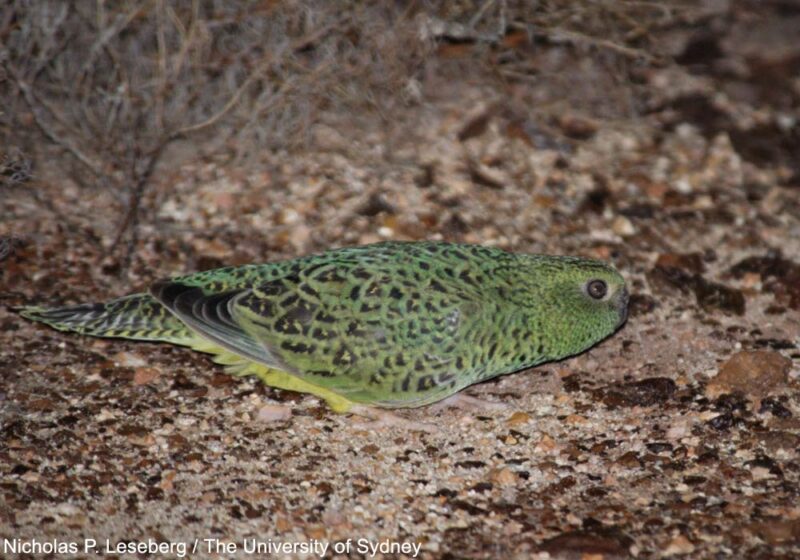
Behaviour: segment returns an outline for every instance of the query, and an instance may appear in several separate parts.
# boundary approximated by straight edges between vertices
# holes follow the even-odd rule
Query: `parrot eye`
[[[588,295],[594,299],[600,300],[604,298],[607,293],[608,289],[606,282],[602,280],[598,279],[594,279],[587,282],[586,287],[586,291]]]

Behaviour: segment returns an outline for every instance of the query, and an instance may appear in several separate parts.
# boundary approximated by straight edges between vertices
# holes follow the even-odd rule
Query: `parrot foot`
[[[437,403],[433,404],[430,408],[433,413],[437,413],[449,407],[456,407],[460,409],[475,412],[497,412],[509,410],[509,405],[498,402],[487,401],[474,397],[459,393],[451,396]]]
[[[438,432],[437,426],[428,423],[411,420],[395,414],[391,412],[373,407],[362,405],[355,405],[350,408],[349,412],[370,420],[366,422],[357,422],[353,427],[365,429],[371,431],[383,428],[391,428],[395,427],[413,431],[420,431],[430,433]]]

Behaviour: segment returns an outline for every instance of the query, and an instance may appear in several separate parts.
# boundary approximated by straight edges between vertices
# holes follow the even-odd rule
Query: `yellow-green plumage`
[[[500,375],[581,352],[614,332],[625,320],[628,296],[622,277],[612,267],[599,261],[578,258],[515,254],[481,246],[423,242],[419,243],[387,243],[343,249],[276,263],[220,269],[157,282],[147,294],[137,294],[105,303],[46,310],[35,306],[23,309],[22,315],[60,329],[89,335],[169,342],[216,354],[216,360],[240,374],[256,374],[271,386],[311,393],[324,398],[336,411],[346,411],[355,403],[387,407],[416,407],[439,401],[474,383]]]

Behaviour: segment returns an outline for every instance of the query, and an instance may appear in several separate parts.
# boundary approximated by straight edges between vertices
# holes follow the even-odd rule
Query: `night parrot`
[[[214,354],[214,361],[226,365],[232,373],[257,375],[270,386],[317,395],[338,412],[352,411],[356,405],[387,408],[418,407],[440,401],[479,381],[580,353],[615,332],[627,318],[628,293],[623,278],[609,263],[576,257],[518,254],[484,246],[430,242],[390,242],[336,250],[286,261],[224,268],[158,281],[148,291],[100,303],[57,308],[23,307],[21,315],[62,330],[93,336],[167,342]]]

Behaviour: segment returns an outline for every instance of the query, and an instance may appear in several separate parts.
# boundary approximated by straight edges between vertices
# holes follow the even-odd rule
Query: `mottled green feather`
[[[387,243],[337,250],[283,262],[221,269],[176,278],[155,284],[148,294],[139,294],[101,304],[51,310],[27,308],[22,315],[58,328],[92,335],[166,341],[217,354],[219,362],[235,365],[241,373],[255,373],[270,385],[313,393],[326,399],[337,410],[346,410],[352,402],[388,407],[415,407],[438,401],[474,383],[537,364],[579,353],[614,332],[625,319],[628,295],[622,278],[610,265],[589,259],[516,254],[480,246],[437,243]],[[586,286],[600,280],[606,293],[592,296]]]

